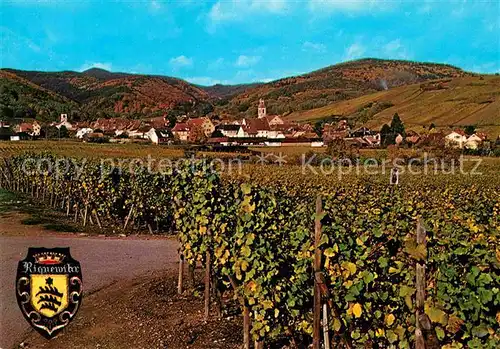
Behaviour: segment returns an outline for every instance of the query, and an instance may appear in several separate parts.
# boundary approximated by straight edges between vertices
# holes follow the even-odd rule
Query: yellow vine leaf
[[[334,331],[338,332],[339,331],[341,327],[341,323],[339,319],[335,317],[333,325]]]
[[[362,311],[362,307],[359,303],[355,303],[352,309],[353,315],[357,318],[361,317]]]
[[[347,270],[349,271],[350,275],[354,275],[355,274],[357,269],[356,264],[355,264],[351,262],[344,262],[343,264],[342,262],[342,267]]]
[[[394,322],[395,320],[395,316],[392,314],[387,314],[385,318],[385,322],[387,326],[391,326]]]

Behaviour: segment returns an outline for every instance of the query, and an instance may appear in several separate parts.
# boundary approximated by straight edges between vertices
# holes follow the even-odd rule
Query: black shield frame
[[[27,257],[18,263],[16,282],[16,296],[18,304],[25,318],[35,330],[42,334],[45,338],[50,339],[57,335],[62,329],[66,327],[75,316],[82,303],[83,288],[81,267],[79,262],[72,258],[69,247],[57,248],[29,247]],[[67,276],[68,280],[68,305],[62,312],[51,318],[45,316],[34,309],[31,303],[32,296],[30,283],[32,274],[40,275],[47,274],[62,274]],[[44,268],[37,268],[37,260],[34,256],[43,254],[64,256],[58,266],[60,268],[52,268],[50,272],[43,273]],[[51,268],[50,264],[47,268]],[[59,272],[52,272],[55,270]]]

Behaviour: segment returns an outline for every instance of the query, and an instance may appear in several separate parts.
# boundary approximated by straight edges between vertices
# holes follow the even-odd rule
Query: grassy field
[[[61,156],[75,157],[100,158],[113,158],[146,157],[150,155],[153,157],[161,157],[176,158],[181,157],[185,154],[182,149],[144,144],[107,144],[86,143],[74,141],[47,141],[42,140],[38,141],[6,142],[0,142],[0,156],[7,156],[20,153],[27,151],[36,152],[48,151]]]
[[[389,102],[394,105],[374,115],[366,124],[368,127],[379,128],[385,123],[389,123],[394,113],[398,112],[407,128],[417,128],[423,125],[427,126],[433,123],[438,127],[447,128],[454,125],[477,125],[479,129],[488,133],[492,139],[500,133],[500,76],[488,76],[483,78],[475,77],[458,78],[444,83],[442,89],[423,90],[420,84],[404,86],[363,96],[353,99],[331,104],[324,107],[301,112],[295,112],[287,116],[287,120],[300,121],[313,121],[334,115],[348,117],[354,114],[370,103],[377,102]]]

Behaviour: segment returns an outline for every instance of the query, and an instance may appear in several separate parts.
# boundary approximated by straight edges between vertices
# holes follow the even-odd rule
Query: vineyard
[[[455,175],[412,176],[399,186],[388,186],[384,176],[366,177],[350,176],[339,181],[327,180],[320,176],[302,180],[289,169],[281,171],[278,178],[252,167],[242,176],[221,175],[195,160],[184,160],[170,173],[152,173],[139,166],[127,171],[90,162],[72,160],[63,172],[54,164],[62,159],[48,153],[10,156],[0,160],[0,188],[21,192],[64,212],[84,225],[91,223],[103,228],[112,227],[147,229],[152,233],[177,235],[180,245],[179,292],[185,288],[184,271],[186,263],[191,276],[194,267],[201,264],[205,270],[205,317],[220,316],[224,311],[223,293],[232,293],[240,306],[243,319],[244,344],[247,349],[252,338],[256,347],[274,346],[285,343],[301,347],[313,343],[319,349],[319,316],[323,315],[321,339],[332,348],[412,348],[424,341],[427,348],[498,348],[500,344],[500,184],[498,171],[479,177]],[[425,278],[416,277],[423,271]]]

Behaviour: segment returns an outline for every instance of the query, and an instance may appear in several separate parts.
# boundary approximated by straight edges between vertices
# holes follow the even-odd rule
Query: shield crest
[[[83,290],[81,268],[80,263],[71,257],[69,248],[29,248],[27,257],[18,264],[16,283],[16,294],[18,303],[24,316],[31,326],[48,339],[52,338],[65,327],[69,324],[76,314],[81,304]]]

